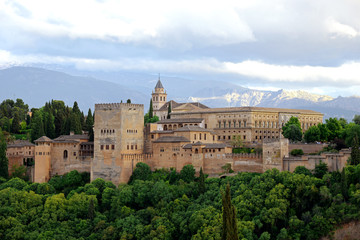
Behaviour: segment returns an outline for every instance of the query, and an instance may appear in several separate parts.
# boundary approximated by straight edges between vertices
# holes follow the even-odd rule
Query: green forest
[[[115,185],[98,178],[89,184],[89,174],[73,171],[63,176],[55,176],[47,183],[29,183],[15,177],[7,181],[1,177],[0,194],[0,239],[212,239],[233,239],[237,238],[222,238],[224,222],[223,215],[233,212],[235,226],[229,229],[237,230],[232,234],[240,239],[315,239],[328,234],[339,224],[360,219],[360,166],[349,165],[341,172],[327,172],[326,164],[318,164],[313,172],[303,167],[298,167],[294,173],[280,172],[274,169],[263,173],[238,173],[235,177],[217,178],[206,178],[201,172],[200,176],[195,176],[195,169],[190,165],[186,165],[179,173],[163,169],[152,172],[147,164],[138,163],[128,184]],[[231,206],[224,207],[224,194],[227,184],[230,184]]]

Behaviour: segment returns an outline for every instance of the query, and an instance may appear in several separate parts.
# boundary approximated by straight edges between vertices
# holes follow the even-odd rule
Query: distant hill
[[[48,70],[32,67],[12,67],[0,71],[0,80],[2,87],[0,91],[1,100],[8,98],[21,98],[31,106],[39,107],[51,99],[62,99],[70,106],[76,100],[82,109],[93,108],[95,103],[125,101],[129,98],[135,103],[143,103],[147,112],[151,94],[159,76],[142,73],[120,72],[84,71],[62,68],[58,71]],[[179,102],[189,102],[198,101],[210,107],[225,107],[252,106],[306,109],[314,110],[324,113],[324,118],[335,117],[343,117],[350,121],[356,113],[360,116],[360,97],[341,97],[333,98],[329,96],[313,94],[303,91],[264,91],[245,88],[229,82],[196,80],[166,76],[160,76],[169,98]]]
[[[61,72],[30,67],[13,67],[6,69],[0,70],[0,82],[1,86],[0,91],[1,101],[8,98],[12,99],[16,98],[20,98],[31,107],[41,107],[48,101],[52,99],[63,100],[67,105],[72,106],[74,101],[78,102],[80,108],[85,112],[90,106],[93,110],[95,103],[118,102],[130,99],[134,102],[143,103],[149,98],[139,92],[111,82],[99,80],[91,77],[82,77],[69,75]]]

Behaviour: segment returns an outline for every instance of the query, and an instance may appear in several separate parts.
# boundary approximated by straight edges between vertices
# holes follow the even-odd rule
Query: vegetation
[[[289,153],[293,156],[299,156],[304,155],[304,153],[302,149],[294,149]]]
[[[61,135],[69,135],[71,130],[76,134],[82,134],[84,130],[89,134],[91,141],[93,138],[93,117],[90,108],[86,117],[80,110],[76,101],[74,103],[72,108],[65,106],[64,102],[55,100],[48,102],[41,109],[32,108],[30,112],[27,104],[24,104],[23,100],[17,99],[15,103],[13,100],[7,99],[0,104],[0,128],[2,128],[4,133],[7,137],[8,142],[18,139],[27,139],[33,141],[44,135],[50,138],[55,138]]]
[[[302,132],[301,125],[297,117],[291,117],[287,123],[282,127],[282,132],[283,136],[287,138],[291,141],[294,142],[303,140],[302,139]]]
[[[55,176],[47,183],[28,183],[18,178],[13,178],[7,181],[0,177],[0,239],[7,239],[318,239],[333,230],[336,224],[360,219],[360,165],[349,165],[341,172],[327,172],[322,163],[313,174],[304,167],[299,167],[292,173],[273,170],[262,173],[240,173],[233,177],[223,179],[215,178],[194,177],[192,167],[188,166],[180,173],[163,169],[152,172],[144,165],[139,165],[134,172],[133,182],[126,184],[121,184],[117,187],[110,182],[98,179],[89,184],[89,175],[73,171],[63,176]],[[146,177],[139,175],[137,168],[140,168]]]

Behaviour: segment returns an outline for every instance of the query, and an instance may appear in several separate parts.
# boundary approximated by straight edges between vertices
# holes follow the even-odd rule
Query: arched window
[[[63,153],[63,157],[65,160],[68,156],[68,151],[66,150],[65,149]]]
[[[198,154],[198,149],[196,147],[195,151],[195,154]]]

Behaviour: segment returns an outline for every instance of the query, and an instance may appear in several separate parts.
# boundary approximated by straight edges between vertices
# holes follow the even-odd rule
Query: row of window
[[[18,152],[14,153],[16,152],[10,153],[9,152],[5,155],[9,156],[17,155],[21,154],[20,155],[24,153],[22,152]],[[25,154],[31,155],[32,153],[32,151],[28,151],[30,152],[25,152]]]
[[[101,129],[101,134],[110,134],[115,133],[115,130],[113,129]]]
[[[127,145],[127,150],[131,150],[129,149],[133,150],[137,150],[138,149],[136,144],[134,145]]]
[[[222,140],[230,140],[234,137],[236,136],[232,136],[228,135],[230,136],[222,136]],[[244,135],[243,138],[243,140],[246,140],[246,135]],[[218,140],[221,140],[221,136],[218,136]]]
[[[255,136],[255,139],[260,139],[258,140],[269,138],[276,139],[274,138],[278,139],[280,137],[278,136]]]
[[[159,96],[161,97],[155,96],[153,97],[153,101],[159,101],[160,98],[160,101],[166,101],[166,97],[164,96]]]
[[[255,128],[259,127],[260,128],[278,128],[278,122],[261,121],[257,122],[259,121],[255,121]]]
[[[50,155],[50,152],[36,152],[36,155]]]
[[[127,129],[127,133],[137,133],[137,130],[135,129]]]
[[[244,121],[238,120],[240,121],[232,120],[227,121],[223,120],[225,121],[218,121],[218,128],[236,128],[247,127],[247,122],[245,119]]]
[[[110,150],[110,147],[112,151],[113,150],[115,149],[115,145],[100,145],[100,150],[105,150],[103,149],[108,150]]]
[[[194,134],[194,140],[197,140],[197,136],[199,136],[199,140],[202,140],[202,133],[198,133],[200,134]],[[207,134],[204,134],[203,136],[203,140],[207,140]],[[215,136],[213,136],[213,140],[215,140]]]

